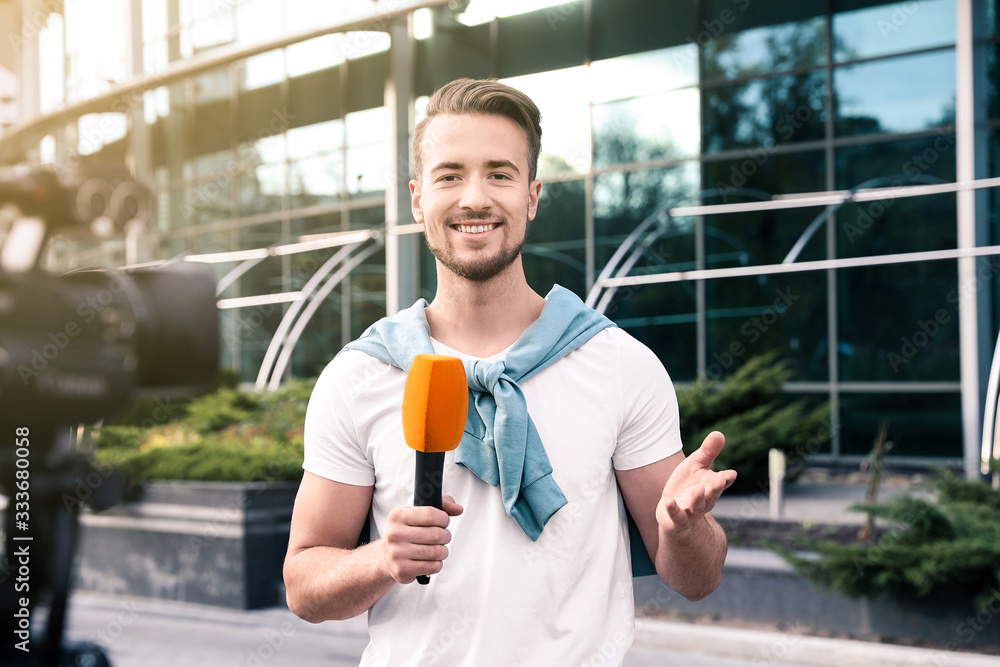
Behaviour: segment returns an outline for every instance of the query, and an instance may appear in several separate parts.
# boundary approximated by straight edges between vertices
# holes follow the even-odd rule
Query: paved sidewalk
[[[366,620],[363,615],[350,620],[313,625],[299,619],[284,607],[250,611],[229,610],[191,604],[130,597],[80,593],[72,597],[67,636],[72,639],[93,641],[105,647],[114,667],[261,667],[268,665],[343,667],[356,666],[367,642]],[[997,667],[1000,657],[922,649],[848,640],[811,637],[794,631],[773,632],[639,618],[636,623],[636,641],[623,667],[659,667],[676,664],[685,667],[911,667]]]

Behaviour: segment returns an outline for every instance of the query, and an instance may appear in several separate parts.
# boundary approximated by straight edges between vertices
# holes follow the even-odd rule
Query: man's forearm
[[[341,620],[354,617],[368,609],[391,589],[395,582],[383,565],[382,545],[380,540],[352,550],[318,546],[303,550],[288,560],[283,568],[288,607],[298,616],[312,623],[317,623],[327,620]]]
[[[664,583],[690,600],[699,600],[710,594],[720,583],[727,550],[727,539],[720,525],[707,513],[699,524],[682,533],[660,529],[658,547],[655,563],[658,575]]]

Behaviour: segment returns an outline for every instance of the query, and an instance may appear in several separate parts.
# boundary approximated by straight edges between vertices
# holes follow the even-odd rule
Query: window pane
[[[342,33],[323,36],[288,46],[285,51],[288,77],[294,77],[330,67],[344,62]]]
[[[901,177],[905,184],[915,184],[918,176],[930,176],[946,181],[956,181],[955,146],[955,134],[941,131],[934,136],[900,141],[873,143],[837,149],[837,188],[844,189],[853,188],[870,179],[881,177]]]
[[[228,175],[224,178],[219,178],[204,180],[193,184],[188,187],[188,199],[182,213],[185,220],[185,226],[202,224],[226,220],[232,217],[231,199],[232,195],[232,180]]]
[[[847,269],[838,272],[840,340],[839,351],[842,381],[958,381],[959,373],[957,267],[953,260],[902,265]]]
[[[692,162],[669,168],[600,174],[594,178],[595,270],[598,275],[622,243],[637,226],[658,209],[690,202],[698,190],[697,163]],[[663,264],[667,261],[674,265],[694,262],[693,220],[688,218],[669,221],[662,215],[660,222],[663,241],[656,239],[656,247],[664,244],[658,254],[644,255],[638,266]]]
[[[525,274],[531,287],[544,296],[555,283],[561,285],[584,297],[586,288],[585,189],[582,181],[547,183],[543,187],[535,220],[530,223],[527,242],[522,252]]]
[[[714,379],[730,374],[753,357],[771,351],[778,351],[780,358],[788,360],[796,373],[794,379],[820,381],[828,378],[826,277],[821,271],[780,276],[766,276],[712,280],[706,282],[707,326],[707,376]]]
[[[991,119],[1000,119],[1000,43],[994,43],[987,48],[987,68],[988,74],[987,81],[988,107],[988,114]]]
[[[598,103],[632,97],[636,97],[696,85],[698,81],[697,70],[697,47],[693,43],[676,47],[597,61],[591,64],[591,101]]]
[[[276,213],[282,210],[282,196],[285,191],[285,167],[283,163],[270,165],[261,165],[251,170],[239,174],[237,178],[239,215],[244,216],[266,213]]]
[[[286,133],[288,144],[289,158],[295,159],[309,156],[318,153],[323,153],[338,149],[343,145],[344,137],[344,123],[339,119],[290,129]]]
[[[344,179],[343,158],[340,153],[329,153],[295,161],[290,164],[289,184],[292,208],[298,208],[338,202],[344,189]]]
[[[594,106],[594,160],[597,167],[617,164],[693,156],[698,154],[700,141],[699,116],[699,95],[696,88],[607,103]]]
[[[503,82],[523,92],[533,99],[541,114],[542,138],[542,153],[539,160],[539,175],[544,177],[555,173],[584,172],[589,169],[591,150],[589,141],[590,129],[588,114],[589,90],[589,73],[587,67],[575,67],[567,69],[506,79]]]
[[[825,87],[823,71],[817,71],[805,75],[772,77],[738,84],[706,88],[704,92],[703,119],[703,140],[706,152],[717,152],[747,147],[764,146],[823,138],[825,131]]]
[[[694,380],[697,373],[696,346],[696,308],[694,283],[660,284],[621,288],[617,290],[605,314],[630,334],[649,347],[661,360],[674,382]]]
[[[880,132],[912,132],[955,123],[955,52],[948,50],[902,58],[898,58],[836,69],[834,74],[837,108],[836,128],[839,135],[847,135]]]
[[[956,31],[954,0],[923,0],[919,2],[907,2],[881,5],[837,14],[833,16],[834,59],[840,62],[954,44]]]
[[[740,189],[755,190],[755,200],[777,194],[786,194],[802,192],[819,192],[825,190],[825,157],[823,151],[812,151],[788,154],[772,154],[763,149],[759,151],[750,151],[745,159],[705,163],[703,183],[705,188],[715,188],[725,201],[734,196],[746,196],[752,193],[740,193]]]
[[[725,34],[706,43],[702,53],[705,80],[724,79],[823,64],[826,60],[826,24],[822,16],[803,22],[764,27],[733,34]]]
[[[841,394],[842,429],[841,433],[841,450],[845,455],[869,455],[882,422],[888,420],[888,439],[893,442],[892,456],[925,456],[962,458],[961,398],[959,393],[930,394],[910,393],[871,394],[851,394]]]

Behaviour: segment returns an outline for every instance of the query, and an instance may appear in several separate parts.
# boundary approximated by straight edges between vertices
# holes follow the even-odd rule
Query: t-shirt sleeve
[[[357,372],[358,355],[364,355],[360,352],[343,352],[333,359],[322,372],[311,395],[306,412],[304,431],[304,469],[312,473],[333,481],[359,486],[372,486],[375,481],[374,467],[358,437],[354,417],[351,374]]]
[[[629,470],[651,464],[682,450],[677,399],[672,381],[660,360],[650,349],[623,331],[620,334],[620,393],[623,404],[623,418],[613,459],[614,468],[618,470]]]

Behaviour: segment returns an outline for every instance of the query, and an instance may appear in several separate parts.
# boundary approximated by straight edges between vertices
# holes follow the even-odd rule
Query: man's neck
[[[452,349],[478,357],[489,357],[509,347],[540,316],[545,300],[527,285],[519,259],[505,271],[490,281],[479,283],[460,278],[438,267],[438,288],[434,299],[425,312],[432,337]]]

